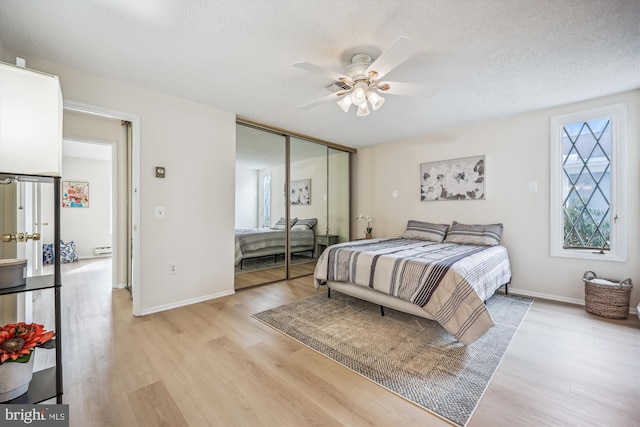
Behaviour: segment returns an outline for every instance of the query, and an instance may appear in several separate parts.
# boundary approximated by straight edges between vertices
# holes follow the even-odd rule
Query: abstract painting
[[[83,182],[63,181],[62,186],[62,208],[89,208],[89,182]]]

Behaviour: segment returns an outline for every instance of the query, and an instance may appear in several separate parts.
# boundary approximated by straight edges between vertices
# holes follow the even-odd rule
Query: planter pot
[[[33,353],[28,363],[23,363],[10,362],[0,365],[0,402],[5,402],[20,396],[27,392],[31,380],[33,375],[33,362],[35,358]]]
[[[371,233],[367,233],[365,234],[366,238],[366,239],[370,239],[372,238],[372,234]]]

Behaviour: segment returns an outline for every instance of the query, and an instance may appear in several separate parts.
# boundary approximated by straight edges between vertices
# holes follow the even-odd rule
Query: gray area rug
[[[501,361],[513,337],[532,303],[532,299],[496,294],[486,302],[495,324],[486,334],[469,346],[461,345],[437,323],[390,309],[385,309],[385,317],[380,316],[379,306],[333,291],[330,298],[324,293],[252,315],[257,319],[305,345],[418,405],[460,426],[466,425]]]

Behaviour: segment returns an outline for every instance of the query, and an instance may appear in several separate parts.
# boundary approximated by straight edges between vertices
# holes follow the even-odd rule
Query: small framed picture
[[[62,208],[89,208],[89,183],[87,182],[63,181],[62,186]]]
[[[290,186],[290,205],[311,205],[311,179],[303,179],[301,180],[291,181]]]

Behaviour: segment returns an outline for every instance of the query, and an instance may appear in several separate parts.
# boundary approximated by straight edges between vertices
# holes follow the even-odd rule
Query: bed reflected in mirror
[[[349,241],[349,154],[322,144],[238,122],[236,137],[236,204],[235,227],[235,288],[239,289],[313,274],[319,253],[328,246],[327,242]]]

